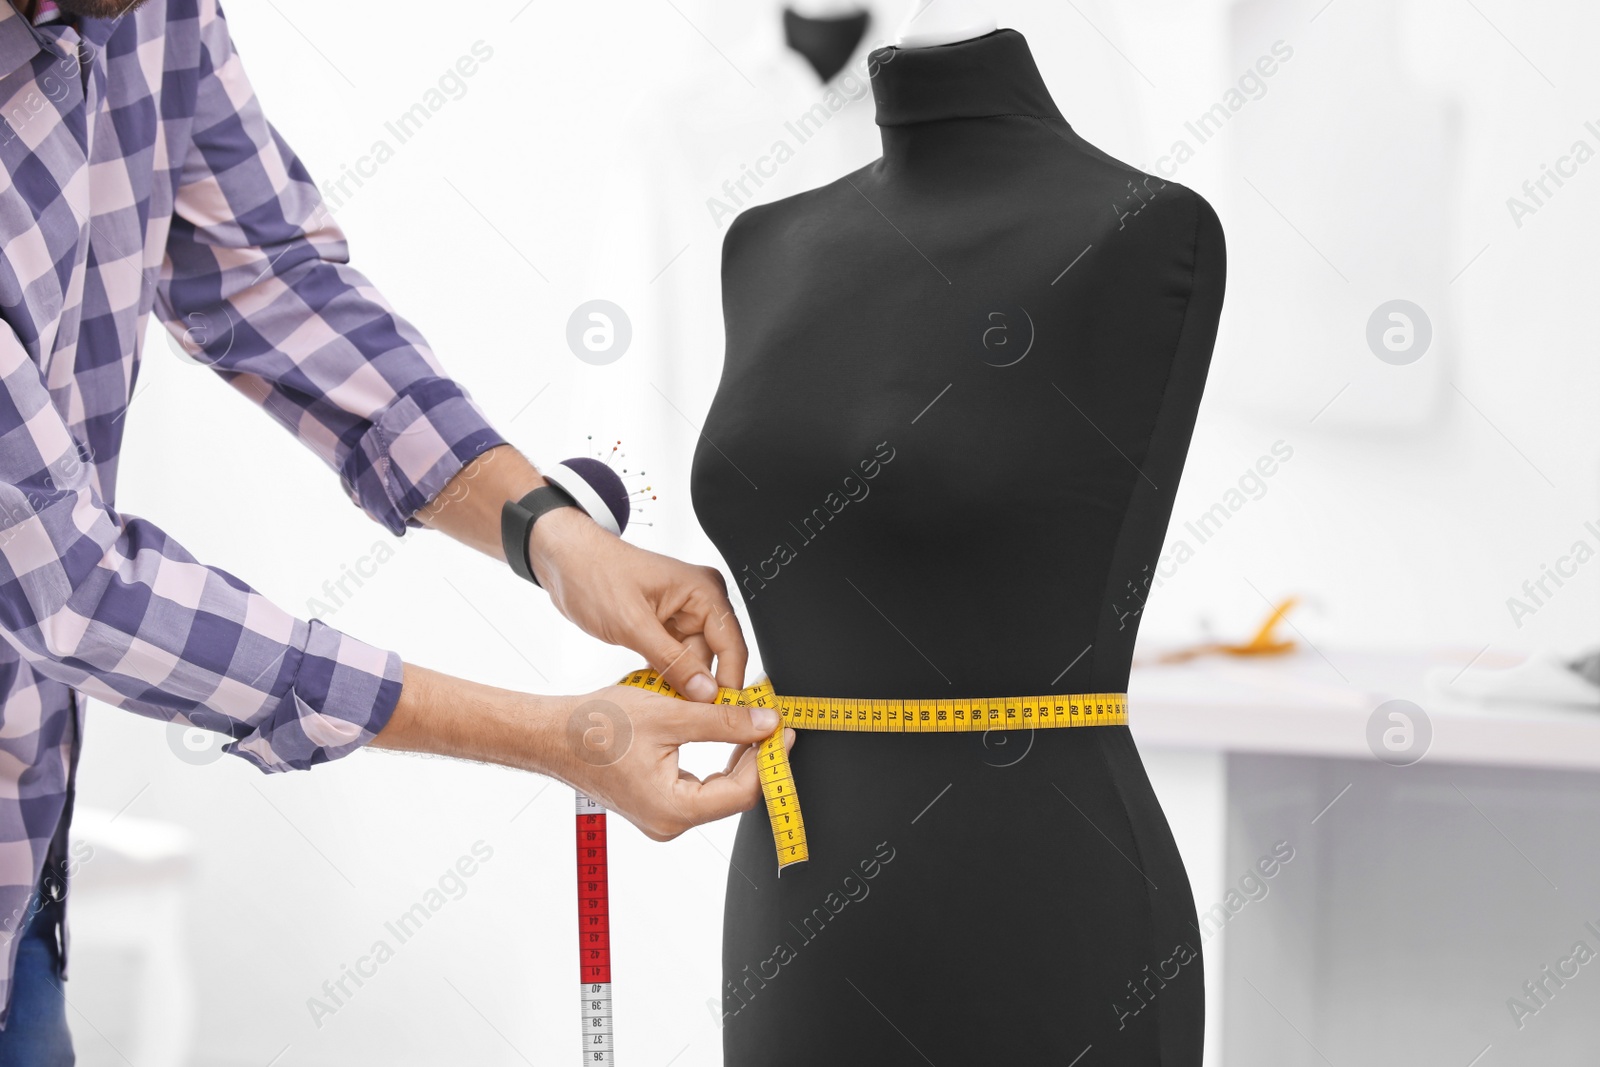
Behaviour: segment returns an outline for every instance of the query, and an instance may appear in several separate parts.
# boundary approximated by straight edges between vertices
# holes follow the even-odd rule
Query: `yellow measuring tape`
[[[721,688],[713,703],[776,708],[781,718],[777,728],[761,743],[759,777],[776,847],[779,869],[808,859],[806,834],[783,737],[784,727],[861,732],[902,733],[950,733],[1092,726],[1125,725],[1128,720],[1126,693],[1110,693],[955,699],[869,699],[778,696],[765,678],[741,690]],[[667,696],[682,697],[653,670],[639,670],[624,677],[619,683]]]

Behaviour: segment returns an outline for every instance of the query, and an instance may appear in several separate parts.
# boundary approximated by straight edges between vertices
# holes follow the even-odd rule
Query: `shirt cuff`
[[[435,498],[458,472],[484,451],[509,443],[492,427],[462,386],[447,378],[428,378],[411,386],[379,414],[348,457],[342,476],[347,491],[355,502],[393,534],[401,536],[408,527],[422,526],[413,516]]]
[[[269,773],[305,769],[343,756],[370,742],[387,724],[397,704],[402,686],[402,662],[397,653],[383,651],[353,638],[317,620],[295,625],[305,639],[286,653],[300,662],[289,664],[291,684],[277,705],[252,733],[223,747]]]

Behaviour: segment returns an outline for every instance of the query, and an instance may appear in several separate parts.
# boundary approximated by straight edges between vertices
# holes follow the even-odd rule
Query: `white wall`
[[[1088,139],[1147,170],[1275,39],[1296,52],[1177,175],[1216,205],[1229,235],[1230,288],[1212,381],[1173,524],[1211,507],[1276,440],[1290,442],[1294,457],[1159,589],[1144,623],[1146,639],[1187,639],[1205,619],[1232,634],[1265,612],[1260,595],[1309,594],[1301,626],[1318,643],[1451,645],[1471,654],[1594,644],[1600,563],[1591,564],[1518,629],[1504,604],[1597,520],[1592,241],[1600,208],[1600,162],[1588,164],[1518,229],[1504,201],[1581,136],[1594,145],[1593,11],[1576,1],[1538,3],[1345,0],[1228,5],[1221,0],[1054,3],[997,3],[1002,21],[1027,33],[1064,113]],[[638,0],[560,5],[501,0],[462,9],[402,0],[385,8],[237,0],[228,8],[234,35],[268,112],[317,177],[335,177],[481,38],[495,53],[438,114],[338,210],[357,263],[422,331],[507,434],[538,458],[575,453],[586,435],[630,441],[639,460],[688,454],[694,430],[650,391],[651,345],[607,368],[583,365],[565,350],[565,321],[578,302],[635,287],[605,248],[611,178],[653,166],[633,125],[669,81],[720,70],[728,95],[749,89],[722,60],[766,14],[766,4]],[[163,727],[96,706],[81,770],[81,804],[188,826],[199,858],[186,935],[198,981],[197,1063],[283,1065],[562,1062],[574,1049],[570,791],[506,771],[367,753],[312,773],[268,780],[232,758],[199,768],[175,758]],[[152,333],[129,426],[119,502],[296,610],[388,535],[350,508],[332,476],[243,401]],[[329,621],[420,663],[495,684],[548,692],[589,690],[634,663],[573,635],[541,598],[491,562],[426,534],[405,544]],[[636,1062],[719,1063],[719,1042],[704,1001],[715,996],[727,822],[658,846],[624,826],[613,833],[620,1046]],[[494,850],[466,889],[320,1029],[306,1003],[480,839]],[[1416,293],[1439,329],[1430,354],[1406,368],[1383,364],[1364,346],[1365,319],[1380,301]],[[712,560],[689,509],[686,470],[654,469],[661,500],[639,543]],[[719,352],[680,385],[691,423],[704,414]],[[84,1063],[120,1062],[79,1018]]]

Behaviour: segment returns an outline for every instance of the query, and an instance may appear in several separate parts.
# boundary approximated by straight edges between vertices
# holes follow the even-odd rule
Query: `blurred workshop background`
[[[1208,982],[1208,1065],[1587,1063],[1600,1032],[1600,982],[1574,947],[1600,945],[1600,872],[1591,843],[1600,803],[1600,688],[1573,666],[1600,644],[1600,445],[1594,295],[1600,288],[1600,69],[1593,63],[1600,11],[1577,0],[1012,0],[992,7],[1027,38],[1067,121],[1105,152],[1203,193],[1227,231],[1230,279],[1210,382],[1159,571],[1136,595],[1142,628],[1133,725],[1184,852],[1202,915]],[[829,181],[877,156],[865,51],[891,39],[909,1],[872,4],[861,44],[827,83],[785,43],[783,6],[763,0],[494,0],[464,8],[401,0],[378,9],[294,0],[239,0],[226,6],[235,41],[268,115],[322,185],[358,265],[425,336],[501,428],[537,460],[605,454],[652,498],[629,536],[648,548],[716,563],[689,504],[688,464],[720,367],[719,244],[737,210]],[[94,705],[81,766],[69,997],[81,1064],[169,1065],[560,1064],[577,1055],[570,790],[557,782],[479,766],[366,752],[309,773],[266,778],[201,736]],[[423,532],[395,540],[349,506],[334,477],[152,323],[129,421],[119,502],[289,607],[447,672],[534,692],[588,692],[636,664],[582,636],[504,567]],[[719,1065],[720,917],[733,819],[656,845],[616,818],[611,843],[618,1048],[626,1064]],[[1279,654],[1238,655],[1275,605],[1297,598],[1262,645],[1293,643]],[[327,992],[382,939],[395,950],[336,1000]],[[385,926],[423,899],[444,902],[402,943]],[[595,322],[613,332],[603,359],[568,340]],[[1231,645],[1165,664],[1163,653]]]

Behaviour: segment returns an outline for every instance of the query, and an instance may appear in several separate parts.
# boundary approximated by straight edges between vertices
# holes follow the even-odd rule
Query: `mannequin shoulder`
[[[1146,172],[1109,154],[1083,138],[1068,126],[1051,126],[1051,132],[1070,149],[1070,182],[1073,188],[1091,187],[1111,204],[1107,225],[1113,231],[1125,229],[1137,220],[1158,222],[1151,229],[1169,229],[1175,238],[1191,234],[1196,244],[1223,241],[1221,221],[1211,204],[1195,189],[1160,174]]]
[[[1108,188],[1107,209],[1102,218],[1101,236],[1106,242],[1134,238],[1134,243],[1147,246],[1152,244],[1174,250],[1192,250],[1196,258],[1221,255],[1225,247],[1225,235],[1220,217],[1210,202],[1198,190],[1173,180],[1129,168],[1120,174],[1117,182]]]
[[[1140,172],[1139,178],[1118,210],[1113,211],[1115,228],[1125,228],[1141,219],[1152,220],[1170,230],[1175,239],[1187,239],[1197,248],[1203,245],[1223,246],[1225,240],[1221,220],[1211,203],[1199,192],[1191,187],[1172,180]]]
[[[769,248],[777,232],[774,228],[774,208],[778,205],[770,203],[750,206],[741,211],[730,223],[722,239],[721,264],[724,277],[737,268],[741,258],[752,255],[761,255],[764,249]]]
[[[723,236],[723,251],[724,259],[752,242],[760,240],[763,233],[769,230],[784,201],[779,201],[752,205],[743,209],[732,220]]]
[[[848,175],[825,185],[747,207],[732,219],[723,237],[722,258],[724,269],[742,254],[761,253],[788,242],[802,231],[815,236],[829,229],[829,221],[837,218],[839,191],[854,175]]]

